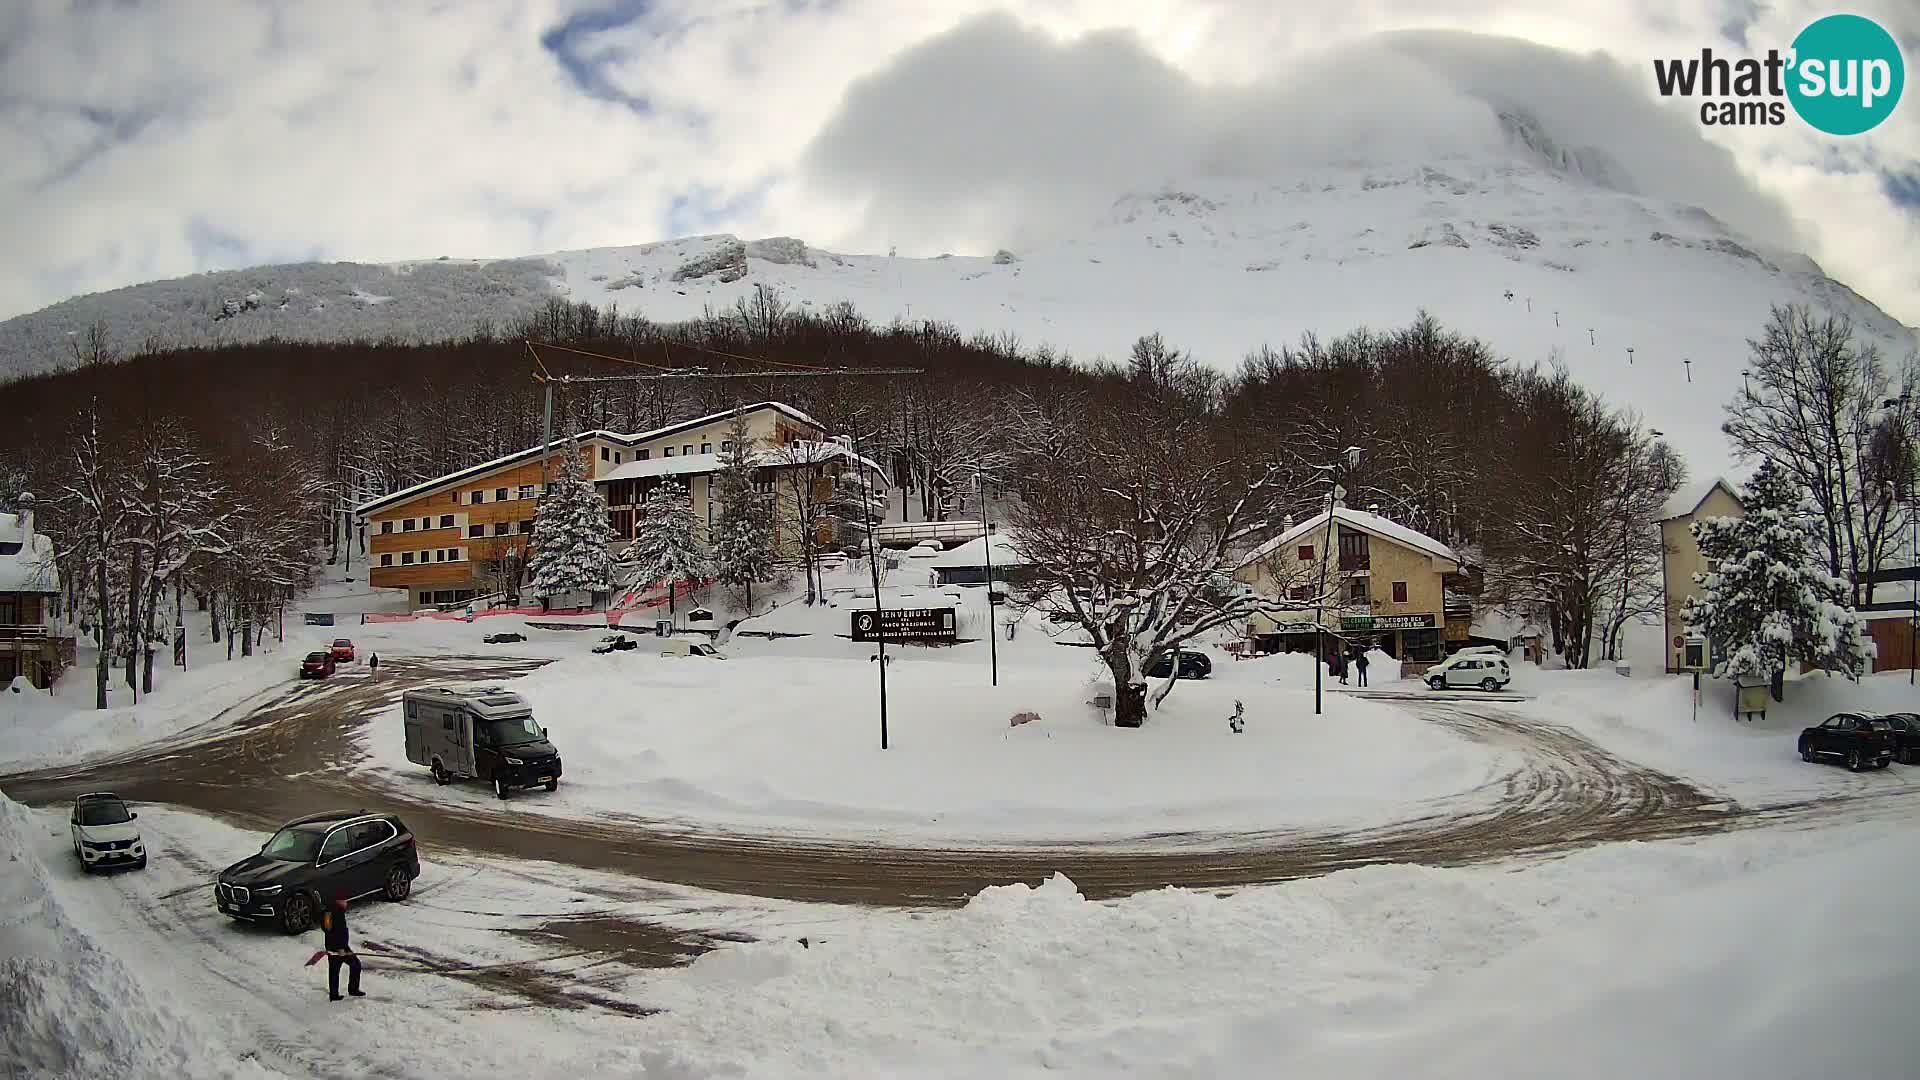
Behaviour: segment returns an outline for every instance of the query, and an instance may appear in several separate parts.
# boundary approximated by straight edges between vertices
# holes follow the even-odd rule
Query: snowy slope
[[[1246,184],[1215,182],[1122,197],[1099,219],[1067,240],[986,257],[897,258],[829,253],[790,238],[745,241],[726,234],[489,262],[443,260],[395,265],[307,264],[201,275],[83,297],[0,324],[0,373],[43,370],[71,352],[66,343],[100,319],[115,342],[229,343],[270,336],[327,341],[389,335],[432,338],[510,321],[556,295],[665,321],[694,318],[768,285],[798,309],[817,311],[844,299],[872,320],[940,318],[967,332],[1012,332],[1029,348],[1045,343],[1082,357],[1123,355],[1133,338],[1152,329],[1224,368],[1258,345],[1405,324],[1420,307],[1520,362],[1545,361],[1557,351],[1580,379],[1669,433],[1699,474],[1725,467],[1718,423],[1754,334],[1775,302],[1814,302],[1846,312],[1891,355],[1902,358],[1916,348],[1916,335],[1801,256],[1767,251],[1737,236],[1703,210],[1629,194],[1598,164],[1526,148],[1507,157],[1480,155],[1395,167],[1328,166]]]

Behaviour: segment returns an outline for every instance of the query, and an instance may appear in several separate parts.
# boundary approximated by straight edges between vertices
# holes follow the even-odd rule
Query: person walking
[[[376,672],[379,665],[377,653],[370,653],[368,667],[370,672]]]
[[[339,990],[339,972],[343,965],[349,969],[348,995],[355,997],[365,996],[359,986],[362,967],[360,960],[351,950],[349,929],[346,918],[347,900],[344,894],[335,898],[330,908],[322,916],[322,926],[325,938],[325,949],[309,959],[308,964],[314,964],[323,954],[328,960],[329,1001],[343,1000]]]
[[[1354,665],[1357,675],[1357,685],[1363,687],[1368,685],[1367,677],[1369,662],[1365,651],[1361,650],[1356,654]]]
[[[1340,685],[1348,685],[1348,675],[1345,652],[1337,647],[1329,663]]]

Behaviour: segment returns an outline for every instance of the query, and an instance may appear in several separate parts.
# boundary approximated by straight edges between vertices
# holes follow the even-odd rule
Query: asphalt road
[[[535,859],[726,892],[797,900],[893,906],[957,905],[987,885],[1041,881],[1056,871],[1067,873],[1088,897],[1109,897],[1168,886],[1207,888],[1280,881],[1385,861],[1453,866],[1616,841],[1668,838],[1790,819],[1859,812],[1875,802],[1920,806],[1911,792],[1855,795],[1761,807],[1741,807],[1672,776],[1620,760],[1563,727],[1521,716],[1496,701],[1452,695],[1407,695],[1410,710],[1469,739],[1514,751],[1518,766],[1476,791],[1414,808],[1406,819],[1385,826],[1343,831],[1262,831],[1231,835],[1160,835],[1117,844],[1067,842],[964,849],[905,847],[777,834],[690,830],[686,824],[635,817],[573,819],[437,800],[433,785],[398,786],[377,774],[344,768],[362,755],[351,733],[410,687],[517,676],[543,662],[486,657],[384,658],[377,676],[296,685],[239,718],[223,715],[169,740],[73,767],[0,776],[0,790],[31,804],[57,804],[85,791],[109,789],[135,801],[175,804],[265,831],[297,815],[345,806],[386,809],[401,815],[427,846],[509,858]]]

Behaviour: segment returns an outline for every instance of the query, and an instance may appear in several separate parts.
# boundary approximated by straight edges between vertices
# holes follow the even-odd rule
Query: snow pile
[[[1526,867],[1439,869],[1387,865],[1224,895],[1171,889],[1110,903],[1086,902],[1067,878],[988,889],[957,913],[876,916],[798,943],[766,942],[725,948],[649,985],[646,996],[669,1010],[651,1021],[653,1044],[675,1052],[693,1075],[963,1077],[1456,1077],[1907,1076],[1920,1043],[1902,1018],[1920,988],[1920,957],[1904,909],[1920,877],[1920,839],[1903,830],[1855,826],[1830,832],[1740,833],[1692,843],[1617,844]],[[1816,913],[1837,911],[1817,935],[1796,932]]]
[[[54,872],[34,851],[38,827],[27,809],[0,794],[0,1059],[10,1075],[119,1078],[134,1076],[267,1077],[278,1075],[219,1046],[194,1018],[179,1010],[165,985],[146,985],[138,973],[81,931],[57,903],[50,875]]]

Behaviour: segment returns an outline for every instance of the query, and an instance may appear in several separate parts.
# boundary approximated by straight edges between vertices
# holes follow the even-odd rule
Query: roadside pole
[[[867,526],[867,543],[874,594],[875,632],[878,651],[877,662],[879,685],[880,726],[880,743],[882,751],[889,748],[888,728],[885,643],[878,558],[875,537],[876,525],[872,517],[870,483],[865,464],[865,458],[858,414],[856,409],[851,419],[855,454],[860,460],[856,462],[861,475],[863,494],[863,513]]]

